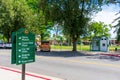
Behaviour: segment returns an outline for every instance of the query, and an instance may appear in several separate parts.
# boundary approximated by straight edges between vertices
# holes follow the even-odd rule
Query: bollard
[[[115,48],[115,51],[117,51],[117,48]]]

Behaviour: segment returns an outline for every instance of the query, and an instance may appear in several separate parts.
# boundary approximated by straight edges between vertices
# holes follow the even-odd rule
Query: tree
[[[110,37],[110,33],[109,32],[111,28],[111,26],[109,25],[104,24],[106,23],[100,22],[91,22],[89,26],[89,31],[88,32],[90,33],[88,33],[90,37],[97,36],[104,36],[102,35],[109,37]]]
[[[65,33],[66,32],[71,37],[73,44],[73,51],[76,51],[76,43],[79,37],[80,36],[81,36],[87,33],[87,25],[90,19],[90,16],[95,12],[97,12],[102,9],[99,7],[103,4],[104,4],[103,0],[40,0],[40,3],[39,4],[41,8],[44,12],[45,16],[48,20],[50,20],[54,22],[57,21],[58,23],[62,23],[60,24],[64,26]]]
[[[0,3],[0,30],[7,39],[9,42],[10,35],[12,28],[11,30],[13,19],[13,15],[15,15],[11,13],[14,13],[10,10],[12,10],[12,7],[9,5],[13,3],[12,2],[11,0],[8,2],[5,1],[7,0],[1,0]]]
[[[28,6],[24,0],[19,0],[21,1],[17,0],[18,1],[14,0],[8,0],[10,1],[6,0],[1,0],[0,11],[0,24],[1,24],[0,26],[1,30],[3,33],[3,34],[7,39],[8,42],[11,37],[12,32],[17,30],[22,27],[29,27],[30,25],[29,26],[30,17],[32,12],[30,10]]]
[[[117,21],[119,22],[115,25],[112,27],[116,28],[114,32],[117,32],[117,40],[120,41],[120,16],[114,20],[113,23]],[[117,4],[119,4],[120,6],[120,1],[118,0],[111,0],[110,2],[116,5]],[[114,15],[116,15],[120,14],[120,10],[117,14]]]
[[[120,3],[120,1],[118,0],[108,0],[109,3],[114,3],[112,4]]]
[[[33,24],[30,25],[35,27],[32,27],[32,29],[38,36],[39,34],[41,38],[41,42],[43,40],[48,40],[46,39],[50,37],[50,30],[51,30],[53,25],[52,22],[46,22],[47,19],[45,17],[45,15],[44,15],[42,10],[40,10],[38,5],[39,1],[35,0],[26,0],[26,1],[29,6],[31,10],[32,9],[34,13],[33,12],[33,17],[34,19]]]
[[[118,19],[115,19],[113,23],[117,21],[119,22],[117,24],[113,26],[115,29],[114,33],[115,32],[117,32],[117,40],[120,41],[120,17],[116,18]],[[118,13],[119,15],[120,13],[120,12]]]

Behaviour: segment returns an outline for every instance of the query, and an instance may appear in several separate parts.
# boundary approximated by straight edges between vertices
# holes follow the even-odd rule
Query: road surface
[[[36,62],[32,63],[26,64],[27,71],[39,74],[41,74],[55,77],[62,78],[64,80],[120,80],[120,59],[118,58],[111,57],[107,56],[99,55],[94,55],[84,54],[77,52],[72,53],[69,51],[55,51],[53,52],[37,52],[36,55]],[[11,67],[9,68],[21,69],[21,65],[14,65],[10,63],[11,59],[11,50],[0,49],[0,66]]]

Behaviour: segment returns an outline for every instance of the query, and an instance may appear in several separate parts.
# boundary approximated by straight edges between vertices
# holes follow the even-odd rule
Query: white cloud
[[[119,16],[120,16],[120,15],[114,15],[120,11],[120,5],[108,5],[110,6],[105,6],[101,7],[104,9],[102,11],[97,14],[96,15],[93,19],[95,21],[99,22],[100,21],[105,23],[106,24],[111,24],[114,20],[115,19]],[[113,28],[110,32],[111,34],[111,38],[115,38],[116,34],[112,32],[114,32],[114,30]],[[115,23],[113,24],[111,25],[113,25],[117,24]]]
[[[115,17],[115,12],[109,12],[101,11],[103,12],[99,12],[94,19],[94,20],[98,22],[101,21],[107,24],[111,24],[115,18],[116,16]]]

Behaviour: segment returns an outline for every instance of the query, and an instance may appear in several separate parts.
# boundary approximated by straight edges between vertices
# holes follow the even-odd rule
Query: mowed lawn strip
[[[65,46],[55,45],[51,45],[51,49],[60,50],[72,50],[72,47],[74,46]],[[90,51],[90,45],[77,45],[77,50],[80,51]],[[115,49],[116,47],[119,52],[120,50],[120,46],[109,46],[109,51],[115,51]]]

